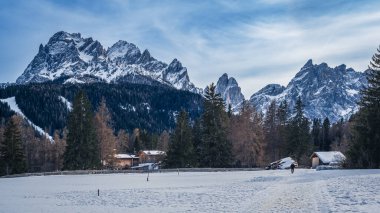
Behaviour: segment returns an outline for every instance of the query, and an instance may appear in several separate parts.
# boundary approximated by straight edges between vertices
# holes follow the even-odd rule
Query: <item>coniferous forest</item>
[[[232,113],[219,94],[216,93],[214,84],[208,85],[203,96],[192,93],[177,90],[164,86],[151,86],[127,83],[119,84],[96,83],[90,84],[62,84],[58,81],[48,83],[11,86],[0,90],[0,99],[15,97],[18,106],[30,121],[39,126],[52,136],[53,141],[35,131],[26,120],[12,111],[7,104],[0,103],[0,175],[28,172],[87,169],[101,169],[103,164],[112,165],[114,153],[135,153],[144,149],[156,149],[166,151],[167,156],[163,163],[164,167],[170,168],[187,167],[263,167],[269,163],[284,157],[291,156],[302,165],[308,166],[310,162],[309,158],[313,151],[327,151],[332,150],[341,151],[348,156],[345,166],[355,168],[380,168],[380,76],[380,49],[371,60],[367,78],[370,85],[362,91],[359,111],[348,120],[344,120],[331,124],[328,118],[315,118],[310,120],[304,116],[302,99],[298,98],[294,108],[290,109],[286,101],[279,104],[272,102],[268,107],[266,116],[244,101],[238,113]],[[68,100],[73,106],[68,106],[62,99]]]

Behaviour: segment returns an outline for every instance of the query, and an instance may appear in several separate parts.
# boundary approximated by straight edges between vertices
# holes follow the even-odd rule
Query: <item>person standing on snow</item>
[[[290,166],[291,170],[292,175],[294,173],[295,165],[293,162]]]

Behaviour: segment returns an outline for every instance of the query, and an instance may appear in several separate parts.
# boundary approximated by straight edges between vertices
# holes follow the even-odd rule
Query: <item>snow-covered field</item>
[[[0,178],[0,212],[99,212],[380,212],[380,170],[338,170],[320,171],[301,169],[297,169],[292,176],[289,170],[236,172],[202,172],[174,173],[150,173],[149,182],[146,181],[147,174],[108,174],[86,175],[44,176],[13,178]],[[96,195],[99,188],[100,196]]]

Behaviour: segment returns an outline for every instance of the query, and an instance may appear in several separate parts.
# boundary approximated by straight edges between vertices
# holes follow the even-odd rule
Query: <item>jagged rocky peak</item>
[[[145,49],[141,56],[137,61],[137,63],[138,63],[144,64],[157,60],[153,58],[148,50],[149,49]]]
[[[114,44],[107,50],[107,54],[110,59],[112,60],[119,59],[123,59],[127,61],[127,63],[131,64],[135,62],[140,58],[141,54],[140,50],[136,45],[132,43],[128,43],[127,41],[120,40]]]
[[[301,69],[303,69],[313,66],[313,62],[312,59],[309,59]]]
[[[184,68],[183,67],[180,61],[179,61],[175,58],[169,65],[167,69],[167,71],[171,73],[175,73],[180,71]]]
[[[244,100],[244,96],[241,92],[241,88],[238,85],[237,81],[232,77],[229,78],[227,74],[225,72],[218,80],[216,86],[216,91],[219,95],[220,93],[228,108],[228,105],[231,105],[232,109],[236,111],[238,110]]]
[[[268,85],[256,93],[251,96],[250,101],[253,106],[265,112],[267,107],[272,100],[279,102],[286,100],[292,109],[298,96],[300,96],[305,106],[305,114],[309,119],[318,118],[323,118],[327,117],[333,122],[340,120],[342,118],[347,119],[358,109],[356,104],[360,97],[359,91],[367,84],[364,73],[355,71],[351,68],[347,68],[344,64],[338,66],[334,68],[329,67],[326,63],[317,64],[313,64],[311,59],[308,61],[288,84],[286,88]]]
[[[179,89],[186,90],[196,93],[201,93],[200,89],[195,87],[193,83],[190,82],[186,67],[183,67],[180,61],[176,59],[173,59],[173,60],[167,67],[163,72],[162,75],[164,80],[171,83],[175,88]]]
[[[221,85],[227,85],[228,83],[228,75],[229,74],[225,73],[218,79],[217,85],[223,86]]]
[[[40,44],[39,49],[39,53],[44,52],[44,48],[43,44]]]
[[[135,44],[120,40],[106,50],[103,47],[100,42],[91,38],[82,38],[80,33],[69,33],[62,31],[56,33],[51,37],[46,45],[40,44],[38,53],[16,82],[22,84],[50,81],[59,78],[68,79],[63,83],[90,83],[99,81],[117,83],[127,82],[145,84],[164,84],[178,89],[191,91],[197,93],[202,90],[197,88],[190,82],[187,70],[176,58],[168,65],[152,57],[147,49],[141,54],[140,50]]]
[[[56,33],[49,39],[48,43],[54,43],[58,41],[71,41],[75,39],[76,40],[80,40],[81,38],[81,34],[79,33],[69,33],[62,31],[60,31]]]

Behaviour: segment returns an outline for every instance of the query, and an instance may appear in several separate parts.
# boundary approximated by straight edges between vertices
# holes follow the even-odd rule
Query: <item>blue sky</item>
[[[188,69],[190,79],[196,86],[204,88],[208,84],[216,81],[224,72],[236,78],[246,98],[269,83],[287,84],[309,58],[313,59],[314,63],[326,62],[333,67],[343,63],[360,71],[365,70],[372,55],[380,43],[380,1],[332,0],[327,1],[297,0],[263,0],[251,1],[223,0],[207,1],[203,0],[181,1],[168,0],[154,1],[138,0],[134,1],[122,0],[87,1],[81,0],[62,1],[32,0],[28,1],[8,0],[0,1],[0,82],[14,82],[37,53],[39,44],[45,44],[56,31],[79,32],[85,37],[92,37],[102,43],[107,48],[120,39],[137,44],[141,50],[148,49],[155,58],[169,64],[173,58],[178,58]]]

